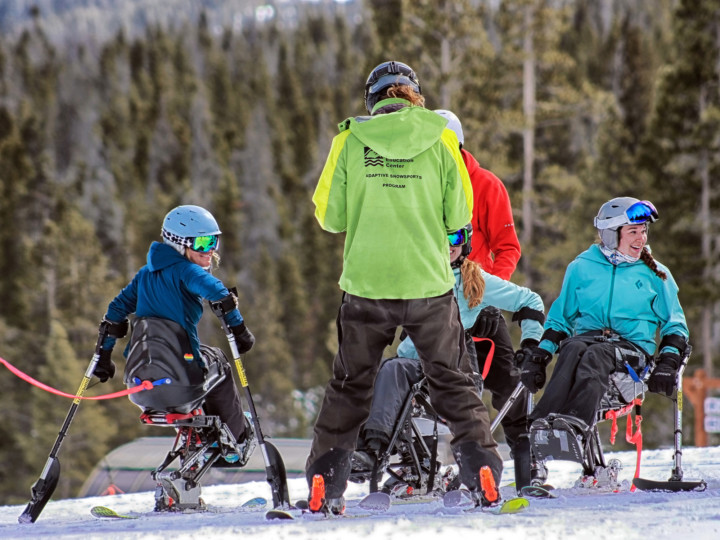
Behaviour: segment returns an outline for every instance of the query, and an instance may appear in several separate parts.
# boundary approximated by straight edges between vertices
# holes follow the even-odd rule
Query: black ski
[[[635,487],[643,491],[663,491],[668,492],[691,491],[704,491],[707,487],[705,480],[691,481],[674,480],[662,481],[658,481],[640,478],[636,478],[632,480]]]
[[[556,494],[552,493],[551,488],[547,488],[542,486],[523,486],[520,491],[521,495],[525,497],[540,498],[557,498]]]

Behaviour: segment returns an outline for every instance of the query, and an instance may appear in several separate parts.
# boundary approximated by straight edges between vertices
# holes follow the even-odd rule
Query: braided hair
[[[667,274],[663,271],[659,269],[656,262],[652,256],[647,246],[644,246],[640,256],[640,260],[642,260],[657,276],[663,280],[667,280]]]

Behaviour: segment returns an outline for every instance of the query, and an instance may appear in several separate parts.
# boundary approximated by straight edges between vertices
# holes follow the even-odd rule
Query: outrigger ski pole
[[[262,452],[266,470],[267,480],[271,488],[274,508],[290,508],[291,504],[289,498],[286,469],[278,449],[264,438],[242,361],[235,338],[224,319],[226,309],[222,300],[217,302],[211,302],[210,305],[213,312],[219,318],[225,332],[234,359],[237,372],[245,394],[259,446]],[[236,298],[237,292],[233,287],[230,291]]]
[[[77,391],[75,397],[53,446],[43,470],[39,478],[31,488],[31,499],[23,512],[18,518],[19,523],[34,523],[46,505],[55,490],[59,480],[61,467],[58,457],[59,450],[80,404],[81,399],[89,384],[96,366],[99,360],[100,350],[105,338],[111,334],[115,335],[115,331],[111,331],[111,325],[103,320],[99,328],[99,333],[94,354]]]
[[[692,348],[688,343],[679,368],[676,375],[676,382],[677,390],[674,397],[670,398],[674,404],[674,466],[668,481],[658,481],[640,478],[636,478],[632,481],[637,488],[646,491],[704,491],[708,484],[703,480],[684,480],[681,461],[682,455],[682,419],[683,397],[682,380],[684,371],[690,356]]]

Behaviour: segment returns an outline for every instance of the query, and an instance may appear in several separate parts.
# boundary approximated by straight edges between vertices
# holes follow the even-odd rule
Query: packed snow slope
[[[245,538],[275,540],[349,540],[359,538],[410,540],[429,538],[439,539],[483,538],[489,540],[552,539],[631,540],[672,539],[720,540],[720,448],[685,448],[683,455],[684,480],[704,479],[709,487],[703,492],[666,493],[641,491],[612,493],[572,487],[581,472],[579,465],[569,462],[551,462],[549,480],[556,488],[557,499],[532,499],[523,514],[495,515],[444,508],[441,501],[394,505],[387,513],[360,516],[356,503],[368,491],[368,484],[348,484],[348,516],[323,519],[304,517],[291,521],[266,521],[264,509],[240,509],[242,503],[256,496],[270,497],[270,489],[265,481],[203,487],[203,497],[212,511],[192,514],[153,514],[154,496],[151,492],[65,500],[51,500],[35,524],[18,524],[17,519],[25,506],[0,506],[0,539],[50,538],[57,539],[192,539]],[[668,480],[673,464],[673,449],[643,451],[641,477],[656,480]],[[619,458],[624,466],[619,478],[630,481],[635,473],[635,452],[607,453],[606,458]],[[96,505],[102,505],[139,518],[122,520],[92,517],[89,510]],[[307,497],[307,488],[303,479],[290,479],[289,486],[291,500]],[[502,485],[506,485],[513,480],[512,462],[507,462]],[[512,496],[512,488],[505,487],[501,490],[505,497]]]

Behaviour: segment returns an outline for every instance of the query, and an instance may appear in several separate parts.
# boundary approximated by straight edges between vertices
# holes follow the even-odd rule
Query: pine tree
[[[656,103],[643,149],[643,167],[655,188],[655,202],[661,217],[654,229],[661,241],[653,244],[659,259],[670,267],[676,280],[681,285],[680,298],[691,326],[697,353],[703,354],[703,367],[710,373],[712,369],[715,351],[720,340],[716,321],[720,310],[718,252],[716,216],[720,204],[710,182],[719,167],[720,100],[718,96],[720,50],[718,43],[720,24],[717,15],[720,3],[716,1],[682,0],[674,13],[674,58],[662,71],[658,86]]]

